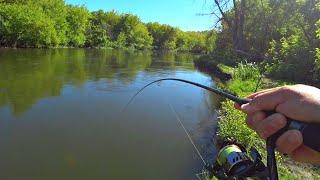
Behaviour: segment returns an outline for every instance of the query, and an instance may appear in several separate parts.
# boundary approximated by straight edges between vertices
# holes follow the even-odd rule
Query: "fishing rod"
[[[259,175],[256,177],[264,177],[260,174],[264,174],[271,180],[278,180],[277,161],[276,163],[275,153],[276,141],[282,134],[288,130],[298,130],[302,133],[304,145],[305,145],[316,151],[320,152],[320,141],[314,141],[314,137],[320,137],[320,124],[308,123],[302,122],[288,118],[287,125],[282,129],[267,139],[266,145],[267,155],[267,167],[265,168],[266,172],[261,168],[263,167],[260,154],[256,150],[252,149],[250,153],[251,159],[246,154],[245,149],[240,147],[242,145],[232,145],[228,144],[222,148],[218,156],[216,167],[206,167],[210,171],[219,178],[224,179],[223,176],[227,179],[232,178],[239,179],[243,179],[243,177],[253,177],[250,175]],[[221,96],[234,102],[240,105],[250,103],[250,99],[241,98],[230,93],[217,88],[210,87],[194,82],[182,79],[174,78],[164,78],[152,82],[146,85],[139,90],[130,100],[126,105],[123,111],[125,111],[135,98],[148,87],[156,83],[164,81],[176,81],[192,85],[209,91]],[[275,113],[275,111],[268,111],[267,114],[270,115]],[[217,171],[217,167],[221,169]]]
[[[212,88],[198,83],[182,79],[174,78],[162,78],[164,79],[159,79],[152,82],[148,84],[143,87],[135,94],[132,97],[126,105],[123,110],[124,112],[127,108],[138,95],[142,92],[148,87],[156,83],[164,81],[177,81],[192,85],[196,86],[209,91],[226,98],[231,100],[239,104],[240,105],[248,103],[250,101],[247,99],[243,99],[222,90],[216,88]]]

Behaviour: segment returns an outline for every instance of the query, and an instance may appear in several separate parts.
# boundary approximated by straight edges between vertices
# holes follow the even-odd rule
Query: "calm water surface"
[[[186,54],[159,54],[147,52],[131,52],[108,50],[61,49],[51,50],[14,50],[0,49],[0,179],[9,180],[38,180],[91,179],[196,179],[195,174],[201,171],[201,162],[176,119],[168,104],[172,104],[206,159],[210,159],[213,151],[209,145],[214,132],[215,116],[214,110],[218,103],[215,95],[189,85],[173,82],[163,82],[146,89],[131,105],[126,113],[121,113],[122,109],[134,93],[147,83],[160,78],[175,77],[199,82],[209,86],[215,85],[211,78],[195,69],[192,61],[194,56]]]

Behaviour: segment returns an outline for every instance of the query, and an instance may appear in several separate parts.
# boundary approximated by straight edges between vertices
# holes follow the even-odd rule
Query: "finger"
[[[259,111],[255,113],[247,116],[247,118],[246,122],[249,127],[254,130],[258,127],[259,123],[267,117],[266,113],[262,112],[263,111]]]
[[[248,114],[252,113],[256,111],[267,110],[272,110],[276,109],[277,105],[278,105],[284,102],[285,98],[282,90],[276,90],[278,91],[273,91],[265,92],[256,96],[257,97],[253,98],[251,102],[243,105],[241,106],[241,110]]]
[[[319,152],[315,151],[308,147],[304,145],[301,146],[295,150],[293,152],[290,156],[296,161],[309,163],[316,164],[320,165],[320,154]]]
[[[241,110],[241,106],[237,103],[235,103],[234,106],[236,109]]]
[[[277,132],[281,129],[285,127],[287,123],[287,120],[285,116],[279,113],[276,113],[269,116],[258,123],[256,125],[256,130],[260,136],[261,138],[265,139],[269,137]]]
[[[288,154],[292,156],[293,152],[299,148],[303,143],[303,138],[301,132],[297,130],[290,130],[286,132],[281,136],[279,137],[276,143],[277,149],[279,151],[283,153]]]
[[[278,90],[280,87],[275,87],[277,88],[273,88],[267,89],[254,93],[247,97],[247,98],[252,99],[258,95],[261,94],[268,92],[270,92]]]
[[[266,92],[270,92],[278,90],[280,87],[275,87],[277,88],[272,88],[263,90],[252,94],[247,97],[247,99],[252,99],[256,97],[258,95],[262,94]],[[234,107],[239,110],[241,110],[241,106],[237,103],[235,103]]]

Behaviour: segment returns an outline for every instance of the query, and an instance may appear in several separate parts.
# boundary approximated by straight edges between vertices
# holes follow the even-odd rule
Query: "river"
[[[189,54],[138,52],[133,52],[116,50],[76,49],[0,49],[0,179],[8,180],[31,179],[29,180],[100,179],[196,179],[195,173],[201,172],[202,162],[168,104],[172,105],[206,160],[210,158],[213,150],[209,147],[213,137],[216,118],[215,110],[219,103],[215,95],[195,87],[177,82],[164,82],[156,84],[148,88],[134,100],[125,113],[121,111],[131,97],[144,85],[156,79],[170,77],[186,79],[210,86],[216,85],[210,76],[200,72],[193,65],[194,56]]]

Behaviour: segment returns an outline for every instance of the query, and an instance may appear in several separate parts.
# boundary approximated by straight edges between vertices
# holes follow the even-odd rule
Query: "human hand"
[[[320,123],[320,90],[314,87],[303,85],[296,85],[292,86],[287,86],[269,89],[250,95],[248,98],[253,100],[249,103],[241,106],[236,105],[237,108],[248,114],[247,121],[248,126],[257,132],[261,138],[266,139],[284,127],[287,122],[287,117],[296,120],[313,123]],[[313,150],[304,145],[303,144],[303,137],[299,130],[289,130],[279,137],[276,143],[278,151],[287,154],[297,161],[312,163],[320,163],[320,153]],[[277,112],[269,116],[263,111],[274,111],[273,110]],[[320,137],[315,137],[316,141]]]

